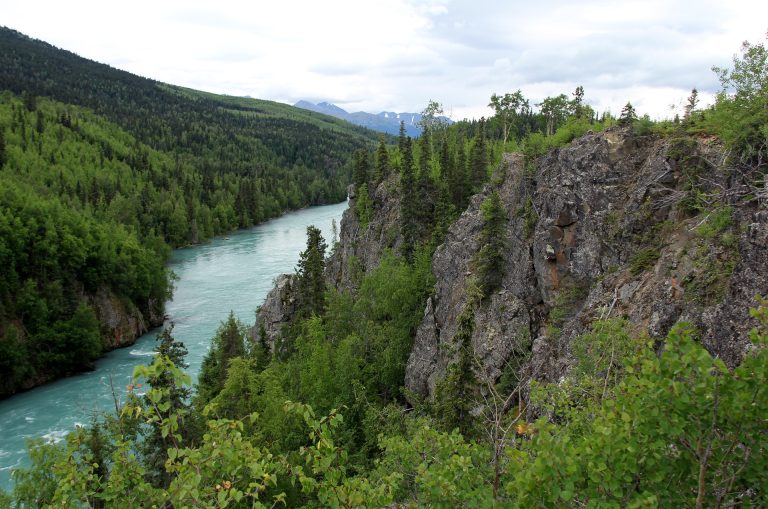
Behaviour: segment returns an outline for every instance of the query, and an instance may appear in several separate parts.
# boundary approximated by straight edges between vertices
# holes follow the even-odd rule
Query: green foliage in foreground
[[[267,507],[284,502],[293,507],[380,507],[394,503],[412,507],[724,507],[764,507],[768,499],[768,422],[765,411],[768,401],[768,308],[764,305],[752,313],[763,325],[749,337],[756,347],[738,368],[730,370],[695,342],[692,328],[681,324],[668,335],[661,354],[625,335],[621,322],[598,323],[591,337],[581,342],[572,391],[591,394],[560,417],[518,425],[518,434],[506,443],[496,484],[491,459],[492,446],[483,441],[469,441],[456,432],[438,432],[427,419],[388,412],[388,428],[377,438],[381,453],[373,464],[363,469],[353,460],[354,450],[344,446],[345,410],[331,409],[318,416],[307,404],[281,402],[282,414],[293,419],[305,437],[293,449],[277,453],[266,447],[260,434],[247,431],[260,428],[261,416],[254,413],[238,419],[210,419],[199,444],[185,445],[168,388],[154,387],[146,393],[147,404],[133,397],[112,426],[103,428],[109,447],[97,448],[108,468],[94,461],[94,443],[90,431],[82,427],[68,437],[66,445],[33,445],[33,468],[16,471],[15,507],[162,507],[170,502],[177,507]],[[167,487],[157,488],[146,481],[147,471],[132,452],[137,444],[115,424],[141,420],[171,439],[165,469],[171,480]],[[151,366],[136,368],[136,380],[170,372],[179,385],[189,378],[160,355]],[[615,373],[602,384],[587,383],[586,379],[600,380],[606,369]],[[560,385],[540,388],[544,393],[569,389]]]

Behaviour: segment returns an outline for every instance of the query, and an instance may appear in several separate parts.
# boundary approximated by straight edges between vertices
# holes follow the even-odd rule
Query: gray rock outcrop
[[[295,286],[296,278],[295,274],[282,274],[276,278],[275,284],[266,297],[263,305],[259,307],[256,316],[256,322],[251,331],[251,336],[254,341],[259,341],[261,334],[271,349],[280,336],[284,327],[290,323],[296,311],[297,302],[295,292]]]
[[[497,191],[509,216],[502,287],[477,305],[472,341],[480,378],[493,382],[508,368],[515,370],[521,379],[560,380],[571,364],[569,341],[586,331],[595,319],[626,316],[637,334],[661,338],[680,320],[694,323],[705,346],[729,365],[737,364],[750,347],[746,332],[756,324],[747,314],[756,294],[768,295],[768,212],[756,208],[754,201],[728,203],[729,172],[722,167],[721,149],[714,140],[700,139],[688,144],[689,158],[681,161],[675,139],[637,138],[625,130],[615,129],[578,138],[570,146],[550,152],[537,163],[535,174],[527,172],[521,156],[506,156],[497,183],[475,196],[433,256],[432,266],[436,281],[435,292],[427,304],[406,369],[405,386],[416,395],[431,396],[450,363],[454,361],[457,348],[453,341],[458,317],[468,302],[467,293],[483,223],[479,206],[492,190]],[[681,204],[692,196],[691,185],[701,194],[722,200],[711,214],[732,212],[732,223],[721,232],[698,234],[707,217],[685,215]],[[706,166],[706,179],[687,166],[693,159]]]
[[[399,251],[402,240],[400,236],[400,208],[399,175],[392,174],[376,186],[371,197],[373,208],[369,224],[363,229],[355,211],[357,199],[353,185],[349,189],[349,208],[344,212],[340,226],[339,243],[326,264],[326,278],[333,287],[354,291],[364,273],[378,265],[385,250]]]
[[[474,197],[433,254],[432,267],[436,282],[434,291],[427,301],[406,368],[405,387],[415,396],[430,397],[459,350],[454,341],[458,318],[469,302],[483,222],[481,204],[494,191],[498,193],[508,217],[505,233],[504,274],[498,290],[475,302],[471,343],[480,379],[492,384],[507,372],[519,379],[524,397],[529,380],[557,381],[566,376],[573,361],[570,346],[572,339],[588,330],[595,319],[625,317],[636,335],[660,340],[680,321],[692,322],[703,345],[733,367],[752,348],[746,333],[756,324],[747,311],[756,304],[755,295],[768,295],[768,211],[758,201],[730,191],[739,187],[738,174],[725,166],[722,148],[711,138],[635,136],[626,129],[614,128],[601,133],[589,133],[561,149],[553,150],[532,164],[519,155],[505,155],[491,182]],[[326,278],[332,287],[355,292],[363,274],[377,266],[387,248],[397,252],[401,244],[398,177],[395,173],[373,189],[371,222],[363,228],[354,210],[357,198],[351,189],[350,207],[343,215],[339,242],[326,266]],[[254,334],[261,326],[272,344],[293,314],[290,276],[282,276],[259,312]],[[696,213],[703,206],[708,212]]]
[[[86,300],[91,304],[101,325],[102,338],[105,351],[131,345],[135,342],[137,338],[148,331],[149,327],[155,326],[162,323],[162,318],[152,317],[145,317],[135,306],[126,299],[120,299],[111,292],[103,288],[93,294],[86,296]]]

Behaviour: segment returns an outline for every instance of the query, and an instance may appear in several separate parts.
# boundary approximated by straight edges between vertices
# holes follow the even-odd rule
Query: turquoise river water
[[[173,300],[167,303],[166,310],[169,320],[175,322],[174,337],[184,342],[188,349],[189,372],[195,379],[214,332],[232,309],[242,322],[253,324],[256,309],[263,301],[277,275],[294,271],[300,253],[306,246],[306,227],[312,224],[320,228],[327,243],[331,243],[332,219],[339,223],[347,202],[334,205],[313,207],[290,213],[250,229],[232,233],[226,238],[217,238],[207,244],[173,251],[169,266],[177,276]],[[124,399],[134,366],[150,362],[158,329],[144,335],[132,346],[112,351],[96,363],[96,370],[60,380],[26,392],[0,402],[0,488],[8,490],[11,486],[11,470],[15,467],[27,465],[25,439],[40,436],[53,441],[59,441],[78,424],[87,424],[95,413],[115,408],[109,384],[111,375],[118,394]]]

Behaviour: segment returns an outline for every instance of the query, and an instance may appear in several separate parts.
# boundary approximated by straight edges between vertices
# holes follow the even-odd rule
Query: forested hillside
[[[201,242],[213,236],[261,222],[287,210],[344,200],[350,175],[348,161],[353,151],[374,143],[375,134],[337,120],[268,101],[219,96],[154,82],[77,56],[0,27],[0,229],[0,271],[0,359],[0,396],[88,366],[103,350],[131,343],[137,334],[162,321],[164,302],[171,288],[164,264],[170,248]],[[106,314],[117,314],[122,324],[116,328],[103,325]],[[79,325],[71,322],[78,311]]]
[[[337,243],[329,245],[312,226],[295,274],[282,277],[249,328],[231,316],[222,318],[193,394],[185,372],[185,350],[168,329],[160,337],[152,365],[138,367],[132,384],[123,407],[70,434],[66,444],[36,444],[31,450],[33,467],[15,472],[16,489],[4,499],[13,507],[58,506],[323,507],[696,507],[766,507],[768,503],[768,347],[768,303],[757,294],[768,294],[767,77],[765,45],[746,45],[732,68],[718,72],[724,89],[713,106],[699,110],[694,89],[683,118],[655,122],[637,115],[629,102],[619,118],[595,115],[584,103],[584,90],[544,100],[535,111],[519,91],[490,98],[497,114],[491,119],[445,126],[427,121],[423,137],[412,141],[402,130],[397,146],[355,153],[353,197]]]

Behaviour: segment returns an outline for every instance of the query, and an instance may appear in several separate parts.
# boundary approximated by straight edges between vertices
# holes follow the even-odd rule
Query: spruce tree
[[[446,432],[457,428],[465,438],[472,438],[476,428],[476,420],[471,412],[476,400],[479,384],[473,368],[474,352],[471,341],[473,335],[475,314],[473,302],[469,302],[458,318],[458,326],[453,342],[458,349],[458,354],[454,363],[449,366],[443,379],[439,381],[436,387],[434,409],[436,420]]]
[[[307,248],[301,254],[296,272],[298,281],[299,316],[308,317],[313,314],[321,315],[325,308],[325,296],[326,286],[324,276],[326,244],[320,230],[311,224],[307,229]]]
[[[696,88],[693,88],[690,95],[687,100],[687,104],[686,104],[683,118],[684,122],[689,122],[691,118],[691,114],[695,111],[698,104],[699,103],[698,92]]]
[[[407,148],[406,145],[408,137],[407,137],[405,128],[404,121],[401,120],[399,129],[398,142],[398,148],[401,155],[404,155]]]
[[[444,239],[448,228],[455,218],[456,212],[456,208],[451,202],[447,184],[443,183],[439,187],[437,199],[434,212],[434,227],[432,235],[432,239],[433,247],[440,245]]]
[[[380,140],[376,154],[375,181],[376,185],[377,184],[386,178],[390,173],[388,152],[383,140]]]
[[[234,358],[245,356],[246,352],[245,344],[246,328],[235,316],[232,310],[226,321],[221,323],[211,343],[211,348],[203,360],[199,376],[195,404],[199,411],[218,394],[224,386],[230,361]]]
[[[498,192],[494,192],[480,205],[484,223],[480,236],[480,249],[476,258],[476,273],[478,285],[483,295],[487,297],[500,286],[504,275],[504,253],[506,245],[505,235],[508,216],[502,205]]]
[[[355,161],[353,169],[353,183],[356,190],[359,190],[362,185],[368,182],[368,175],[369,169],[368,154],[366,150],[363,149],[356,151],[354,157]]]
[[[424,130],[419,138],[419,147],[420,151],[419,164],[419,176],[428,175],[430,171],[429,168],[429,164],[431,157],[431,139],[429,131]]]
[[[453,202],[459,211],[466,208],[468,198],[471,192],[471,188],[469,182],[467,167],[467,160],[465,148],[465,143],[462,137],[457,144],[458,153],[453,175],[449,184],[449,189]]]
[[[624,127],[631,126],[633,122],[637,119],[636,111],[629,101],[622,110],[618,121],[619,125]]]
[[[413,163],[413,159],[410,136],[404,141],[404,152],[402,155],[402,163],[400,183],[401,195],[400,216],[402,243],[401,252],[408,262],[412,262],[416,241],[416,219],[417,211],[415,181]]]
[[[415,210],[416,214],[415,221],[418,228],[427,231],[431,231],[434,224],[434,210],[436,189],[430,173],[431,145],[429,131],[425,130],[419,139],[420,150],[419,171],[416,186]]]
[[[440,164],[440,174],[443,180],[449,183],[452,175],[453,175],[454,163],[449,144],[446,136],[442,141],[440,149],[439,166]]]
[[[365,230],[370,222],[373,214],[373,202],[370,196],[367,184],[363,184],[358,188],[357,199],[355,205],[355,212],[357,215],[361,230]]]
[[[147,477],[154,487],[164,488],[168,486],[172,479],[169,473],[165,469],[165,463],[167,459],[167,451],[171,444],[168,437],[164,437],[160,426],[155,424],[145,431],[141,449],[144,464],[147,469]],[[181,417],[180,428],[183,437],[187,428],[182,421],[190,414],[189,400],[191,393],[189,388],[178,385],[171,371],[165,370],[152,377],[148,378],[147,382],[152,388],[157,389],[167,390],[170,407],[163,412],[165,418],[172,414]],[[177,368],[185,369],[189,366],[186,361],[187,349],[183,342],[176,340],[172,334],[174,323],[172,323],[155,338],[158,343],[154,350],[157,354],[170,360]]]
[[[478,132],[473,143],[470,155],[470,181],[472,190],[477,191],[485,181],[487,177],[488,156],[485,136],[484,119],[481,119],[478,128]]]

